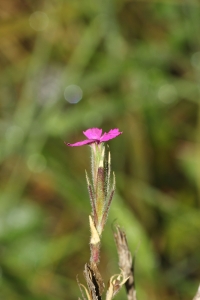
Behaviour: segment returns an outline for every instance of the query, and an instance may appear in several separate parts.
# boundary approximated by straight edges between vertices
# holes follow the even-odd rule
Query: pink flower
[[[102,136],[102,129],[96,128],[92,128],[85,131],[83,131],[83,133],[87,138],[87,139],[73,144],[67,143],[65,141],[65,144],[72,147],[76,146],[80,146],[87,145],[94,143],[101,144],[99,143],[105,142],[114,138],[123,133],[118,130],[120,129],[111,129],[108,133],[104,133]]]

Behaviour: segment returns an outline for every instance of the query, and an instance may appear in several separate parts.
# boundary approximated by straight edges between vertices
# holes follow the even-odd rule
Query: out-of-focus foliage
[[[1,137],[0,160],[0,298],[12,300],[54,300],[77,299],[80,294],[76,281],[76,274],[83,281],[82,270],[89,257],[89,235],[88,216],[90,209],[83,169],[90,170],[89,147],[67,148],[62,141],[73,142],[83,139],[82,131],[90,127],[101,127],[105,131],[118,127],[123,131],[123,135],[109,142],[112,158],[112,168],[116,172],[117,192],[113,201],[108,223],[104,233],[100,268],[106,279],[118,271],[116,251],[112,234],[112,223],[117,222],[126,230],[131,251],[136,253],[136,278],[138,299],[191,299],[197,288],[200,278],[200,108],[200,43],[199,39],[200,17],[200,5],[197,0],[145,1],[120,0],[116,1],[66,0],[32,1],[28,0],[0,1],[0,129]],[[116,299],[127,299],[122,291]]]

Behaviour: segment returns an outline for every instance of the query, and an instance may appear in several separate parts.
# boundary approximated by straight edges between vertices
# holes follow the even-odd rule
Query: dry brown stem
[[[104,290],[104,284],[100,273],[96,265],[97,264],[91,264],[91,263],[85,265],[84,275],[86,280],[89,292],[92,300],[99,300],[103,299],[101,297]]]
[[[136,295],[135,285],[134,274],[134,262],[132,258],[131,252],[129,250],[125,232],[121,230],[119,226],[117,224],[116,229],[116,233],[115,231],[114,236],[117,248],[119,260],[119,266],[121,270],[124,277],[129,279],[125,282],[125,284],[127,295],[128,300],[137,300]]]

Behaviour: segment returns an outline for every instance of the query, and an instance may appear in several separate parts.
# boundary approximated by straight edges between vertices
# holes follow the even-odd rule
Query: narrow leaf
[[[92,214],[94,218],[95,225],[97,224],[98,220],[96,209],[95,204],[95,197],[92,185],[91,184],[88,176],[87,171],[85,171],[86,173],[86,178],[88,190],[90,200],[92,209]]]

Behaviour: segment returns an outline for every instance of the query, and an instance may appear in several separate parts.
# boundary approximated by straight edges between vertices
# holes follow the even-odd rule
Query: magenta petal
[[[81,146],[93,143],[97,140],[93,139],[89,139],[91,140],[86,140],[74,143],[74,144],[67,143],[65,142],[66,145],[71,147],[80,146]]]
[[[123,133],[118,130],[120,129],[113,129],[111,130],[107,133],[104,133],[102,137],[100,138],[100,142],[104,142],[112,139],[120,135],[121,134]]]
[[[85,131],[83,131],[83,134],[89,139],[93,139],[100,140],[101,135],[102,133],[102,129],[96,128],[93,128],[89,129]]]

